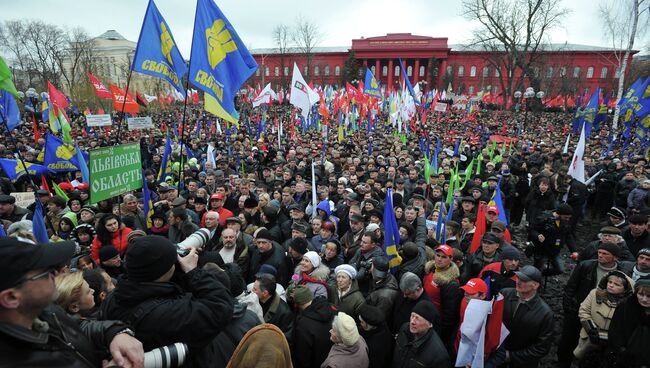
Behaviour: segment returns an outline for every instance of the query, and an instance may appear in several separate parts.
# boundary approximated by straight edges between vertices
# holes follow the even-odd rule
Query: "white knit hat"
[[[352,266],[347,264],[343,264],[338,266],[335,268],[335,275],[337,275],[341,272],[347,274],[353,281],[356,277],[357,273],[356,269]]]
[[[358,340],[360,336],[354,319],[350,316],[340,311],[335,318],[333,322],[333,328],[339,338],[343,344],[347,346],[351,346],[355,344]]]
[[[308,251],[302,256],[308,259],[310,259],[309,260],[314,268],[320,267],[321,259],[317,252],[312,251]]]

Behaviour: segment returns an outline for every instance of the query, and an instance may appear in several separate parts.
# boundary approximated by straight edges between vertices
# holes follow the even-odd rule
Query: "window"
[[[476,77],[476,66],[472,65],[470,69],[470,77]],[[472,89],[471,87],[470,90]]]
[[[340,75],[340,66],[337,65],[335,68],[335,75],[338,76]]]
[[[464,65],[463,67],[462,65],[458,67],[458,77],[463,77],[464,75]]]
[[[573,76],[575,78],[580,78],[581,70],[581,68],[579,67],[574,67]]]
[[[303,69],[303,75],[307,75],[309,74],[308,67],[306,64]]]
[[[267,66],[265,66],[265,76],[269,76],[270,72],[270,68]]]
[[[475,86],[471,85],[469,87],[469,94],[474,94],[474,87]]]
[[[608,72],[608,68],[606,67],[604,67],[601,69],[600,78],[603,79],[607,78]]]
[[[330,66],[328,65],[327,64],[324,68],[324,72],[325,76],[329,76],[330,74]]]
[[[539,77],[539,73],[540,71],[538,67],[535,67],[533,70],[534,77],[537,78]]]
[[[492,93],[496,95],[498,91],[498,86],[494,86],[493,88],[493,92]]]
[[[498,67],[495,67],[495,72],[494,76],[496,77],[500,77],[501,75],[500,71]]]
[[[485,79],[486,78],[489,76],[489,68],[488,66],[484,66],[482,71],[482,75]]]
[[[453,68],[450,64],[448,67],[447,65],[446,72],[447,74],[452,75],[453,75]]]
[[[426,71],[425,70],[425,66],[420,66],[419,71],[419,76],[421,77],[425,76]]]
[[[560,77],[565,77],[566,75],[566,67],[561,67],[559,73]]]
[[[375,68],[376,70],[375,66],[372,66],[370,69],[373,75],[376,75],[376,71]]]
[[[314,66],[314,75],[317,76],[318,76],[320,72],[319,67],[320,66]]]
[[[587,75],[586,76],[588,79],[593,78],[594,68],[592,67],[588,67],[587,71]]]
[[[589,91],[590,91],[588,87],[584,89],[584,91],[583,95],[587,96],[588,94],[589,96]]]
[[[407,69],[407,74],[410,78],[412,76],[412,72],[413,70],[412,66],[408,66]]]
[[[399,66],[395,66],[394,75],[395,76],[399,76],[400,74],[400,68]]]
[[[384,76],[384,77],[388,75],[388,68],[387,66],[383,66],[382,69],[382,76]]]
[[[284,68],[284,76],[288,76],[289,74],[289,68],[290,67],[286,66]]]
[[[279,68],[277,65],[274,69],[274,76],[277,76],[275,77],[279,76],[280,72],[279,73]]]
[[[615,71],[615,76],[613,77],[618,78],[620,77],[620,67],[617,67]]]
[[[554,73],[554,71],[553,67],[549,67],[547,70],[546,77],[548,78],[552,78]]]
[[[260,68],[257,69],[255,74],[257,75],[255,76],[260,76]]]

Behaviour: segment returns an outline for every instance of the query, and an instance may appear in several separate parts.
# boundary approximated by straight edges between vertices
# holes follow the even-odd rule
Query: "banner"
[[[153,0],[150,0],[144,18],[133,62],[133,70],[145,74],[166,80],[174,86],[177,91],[185,98],[185,90],[182,85],[182,79],[187,71],[187,66],[184,59],[180,53],[174,39],[169,26],[158,10]]]
[[[90,175],[90,200],[93,204],[113,197],[123,193],[141,188],[143,183],[141,174],[142,166],[140,154],[140,148],[138,143],[120,145],[95,149],[90,151],[89,167]]]
[[[437,102],[434,107],[434,111],[439,112],[446,112],[448,106],[446,103],[438,102]]]
[[[309,87],[309,86],[304,79],[296,63],[294,63],[291,86],[291,90],[290,103],[295,106],[301,109],[301,115],[307,120],[312,105],[319,101],[319,94]]]
[[[102,114],[100,115],[87,115],[86,118],[87,126],[90,127],[96,127],[111,126],[112,124],[112,120],[110,115],[108,114]]]
[[[9,194],[15,198],[15,205],[19,207],[26,208],[35,202],[35,199],[34,192],[15,192]]]
[[[124,112],[133,113],[139,113],[139,106],[130,94],[126,95],[126,103],[124,98],[125,92],[118,87],[113,84],[110,84],[110,88],[113,95],[114,109],[119,112],[122,112],[122,108],[124,108]]]
[[[151,117],[146,116],[148,117],[142,117],[128,118],[128,129],[131,130],[146,129],[150,129],[154,128]]]
[[[15,181],[27,173],[34,176],[39,177],[47,174],[49,170],[44,166],[32,163],[26,162],[24,167],[20,160],[4,159],[0,159],[0,167],[10,180]]]
[[[87,73],[88,76],[91,84],[93,87],[98,98],[112,98],[112,94],[111,93],[95,76],[90,73]]]

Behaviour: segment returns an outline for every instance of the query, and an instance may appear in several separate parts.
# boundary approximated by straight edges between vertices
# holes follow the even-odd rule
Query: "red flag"
[[[118,111],[122,111],[130,113],[139,113],[139,106],[130,94],[125,94],[125,92],[118,87],[111,83],[110,88],[113,95],[114,108]]]
[[[40,138],[40,132],[38,124],[35,117],[35,114],[32,114],[33,122],[34,137],[35,143],[38,143],[38,141]]]
[[[101,106],[99,108],[98,106],[97,114],[105,114]]]
[[[475,253],[480,246],[482,237],[486,231],[486,225],[485,208],[484,204],[480,204],[478,209],[476,221],[476,228],[474,232],[470,249],[470,253]]]
[[[66,97],[63,93],[58,90],[48,81],[48,90],[49,100],[56,106],[61,109],[64,109],[69,106],[69,103]]]
[[[148,103],[144,97],[138,92],[136,92],[136,96],[137,102],[141,105],[145,107],[148,106]]]
[[[49,186],[44,175],[40,178],[42,179],[41,189],[43,189],[47,191],[50,196],[52,196]]]
[[[486,332],[484,346],[484,356],[489,356],[495,352],[500,345],[501,331],[503,326],[504,298],[500,293],[492,302],[492,310],[486,322]]]
[[[192,91],[191,95],[193,103],[195,104],[199,104],[199,96],[198,91]]]
[[[91,84],[94,88],[96,95],[100,98],[111,98],[113,97],[111,93],[95,76],[90,73],[87,73],[88,76]]]

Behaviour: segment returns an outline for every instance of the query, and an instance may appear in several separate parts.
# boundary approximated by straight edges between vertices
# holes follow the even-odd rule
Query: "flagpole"
[[[26,175],[27,175],[32,186],[36,201],[38,201],[37,194],[37,187],[32,177],[29,173],[26,166],[22,155],[18,149],[18,146],[16,142],[15,138],[13,134],[11,134],[11,130],[9,129],[7,121],[1,113],[0,118],[2,119],[2,123],[7,133],[10,137],[15,150],[14,152],[17,154],[20,161],[22,165]]]
[[[122,123],[124,119],[124,112],[126,101],[128,94],[130,82],[133,70],[133,61],[132,64],[128,74],[123,100],[120,119],[118,123],[118,131],[115,143],[119,145],[119,141],[121,132]]]

